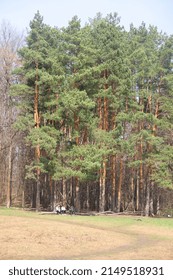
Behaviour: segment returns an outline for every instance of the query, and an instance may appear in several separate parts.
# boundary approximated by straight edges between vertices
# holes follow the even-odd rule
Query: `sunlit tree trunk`
[[[142,140],[141,139],[139,150],[140,148],[140,159],[139,174],[139,189],[140,203],[140,207],[141,211],[143,211],[143,207],[144,201],[143,202],[144,197],[143,196],[144,192],[143,187],[143,168],[142,157],[143,149]]]
[[[150,186],[150,194],[149,209],[149,215],[152,216],[153,216],[154,212],[153,197],[154,186],[154,182],[151,177]]]
[[[123,172],[123,162],[122,158],[120,158],[120,162],[119,177],[118,187],[117,200],[117,212],[120,212],[121,208],[121,202],[122,188]]]
[[[106,159],[107,158],[103,157],[103,161],[101,170],[100,171],[100,188],[99,207],[99,211],[102,212],[105,210],[105,198],[106,186],[107,170],[107,166]],[[109,107],[108,103],[108,99],[106,96],[102,99],[104,100],[100,99],[99,100],[98,106],[99,110],[99,120],[100,120],[99,124],[99,128],[105,131],[108,131],[109,127],[108,116],[108,107]],[[104,90],[106,91],[108,87],[107,82],[108,74],[107,70],[104,70],[103,75],[103,76],[105,80]],[[103,110],[102,108],[103,106]]]
[[[139,204],[140,206],[139,199],[139,172],[140,171],[136,170],[136,195],[135,193],[136,197],[135,206],[136,211],[139,211]]]
[[[100,188],[99,203],[99,211],[102,212],[105,210],[105,196],[106,180],[106,161],[103,159],[102,167],[100,171]]]
[[[80,212],[80,186],[79,179],[77,176],[75,179],[75,194],[76,192],[75,201],[75,207],[78,212]],[[74,117],[74,125],[75,131],[77,134],[75,141],[77,146],[79,145],[79,118],[76,114],[75,112]]]
[[[40,126],[39,112],[38,108],[39,100],[39,94],[38,77],[38,63],[36,63],[36,75],[35,88],[34,105],[34,115],[35,129],[37,129],[38,130]],[[36,172],[36,210],[39,211],[40,209],[40,169],[41,168],[37,167]],[[40,146],[38,143],[35,149],[35,156],[36,162],[39,166],[40,160]],[[38,141],[39,143],[39,138]]]
[[[147,180],[146,186],[145,201],[145,212],[144,210],[145,216],[149,216],[150,212],[150,180]],[[149,174],[148,175],[149,177]]]
[[[115,211],[115,206],[116,208],[115,201],[116,185],[116,156],[114,155],[110,158],[112,158],[112,163],[111,161],[112,167],[112,179],[111,177],[112,184],[111,199],[111,210],[114,211]]]
[[[132,167],[130,174],[130,188],[131,202],[130,201],[133,212],[135,209],[135,198],[134,200],[135,193],[134,178],[134,171]]]

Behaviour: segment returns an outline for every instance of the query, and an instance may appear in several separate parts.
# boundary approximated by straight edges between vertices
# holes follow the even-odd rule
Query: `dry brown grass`
[[[51,220],[47,219],[30,217],[0,216],[0,260],[12,259],[16,259],[20,260],[25,259],[43,259],[48,260],[71,259],[113,259],[111,260],[118,259],[173,259],[173,229],[165,229],[161,230],[156,227],[147,226],[140,222],[125,226],[117,226],[109,224],[109,226],[105,226],[99,223],[94,224],[94,222],[89,223],[76,220],[73,218],[72,220],[61,217],[56,219]]]

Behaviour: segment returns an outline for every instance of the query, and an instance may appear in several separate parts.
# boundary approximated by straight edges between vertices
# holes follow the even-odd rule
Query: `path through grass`
[[[16,209],[10,209],[0,208],[0,245],[1,243],[0,259],[173,259],[173,219],[165,218],[157,218],[113,216],[80,216],[58,215],[41,215],[38,213]]]

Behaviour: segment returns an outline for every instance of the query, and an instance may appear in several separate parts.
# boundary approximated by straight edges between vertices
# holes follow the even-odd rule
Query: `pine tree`
[[[51,134],[56,134],[56,132],[53,128],[47,127],[47,121],[44,117],[45,110],[47,109],[46,102],[49,98],[49,94],[51,94],[57,80],[55,75],[53,76],[53,71],[52,51],[53,31],[51,34],[51,28],[43,23],[43,19],[38,11],[30,25],[30,31],[27,38],[27,46],[22,48],[20,51],[20,55],[23,61],[23,67],[17,71],[19,76],[23,77],[23,81],[26,81],[24,85],[20,84],[18,87],[18,91],[22,92],[22,98],[21,100],[23,108],[21,111],[22,117],[18,119],[17,127],[27,132],[27,139],[36,152],[33,160],[28,168],[28,172],[27,176],[36,180],[36,209],[40,210],[40,196],[41,172],[47,171],[44,168],[44,159],[42,163],[42,158],[44,158],[44,154],[43,150],[48,151],[51,153],[55,150],[56,146],[55,140],[51,136]],[[51,37],[52,33],[52,41],[47,37]]]
[[[161,146],[164,141],[161,133],[163,122],[161,103],[162,95],[161,91],[165,91],[165,86],[163,77],[166,73],[162,67],[162,63],[160,57],[163,47],[164,49],[165,40],[164,35],[158,33],[157,29],[151,26],[147,29],[144,23],[137,29],[132,26],[129,35],[130,35],[131,45],[131,69],[133,77],[133,90],[137,105],[134,111],[133,119],[135,124],[134,128],[135,138],[132,134],[136,142],[136,153],[134,156],[134,162],[138,167],[136,170],[137,177],[136,184],[136,209],[139,209],[147,215],[152,214],[153,210],[153,190],[158,185],[155,179],[157,177],[155,171],[155,160],[161,152]],[[166,127],[169,125],[165,123]]]
[[[118,115],[127,109],[127,105],[130,94],[129,90],[130,86],[130,79],[125,48],[125,34],[123,30],[119,25],[119,19],[116,14],[110,14],[104,19],[99,15],[93,22],[93,29],[92,33],[96,51],[96,63],[99,75],[98,79],[97,98],[97,107],[99,122],[99,129],[105,133],[106,131],[109,136],[112,149],[112,153],[108,157],[103,159],[102,167],[100,171],[100,211],[104,211],[106,207],[110,207],[114,210],[120,211],[121,194],[123,171],[123,162],[121,154],[121,150],[118,139],[123,135],[116,133],[123,124],[119,124],[117,119]],[[116,190],[116,164],[120,171],[119,182]],[[106,185],[110,184],[106,179],[109,175],[108,170],[111,169],[111,189],[107,189]],[[108,197],[112,197],[110,202]],[[119,164],[115,163],[118,159]],[[106,195],[107,197],[107,201],[105,201]],[[116,199],[116,205],[114,204]]]
[[[84,208],[101,211],[110,210],[119,212],[128,209],[140,211],[142,214],[149,215],[153,213],[161,187],[172,187],[172,159],[171,155],[172,143],[171,131],[172,127],[172,38],[158,32],[156,27],[151,26],[147,28],[144,22],[138,29],[131,25],[130,31],[126,32],[120,25],[120,21],[117,14],[111,14],[104,18],[99,14],[85,26],[81,27],[80,20],[74,16],[65,29],[52,28],[44,23],[38,11],[30,25],[30,29],[26,41],[26,46],[19,51],[24,65],[17,71],[19,84],[14,86],[14,90],[18,96],[21,115],[17,120],[16,127],[25,131],[27,142],[30,146],[33,154],[28,160],[27,171],[27,180],[35,180],[36,186],[36,201],[36,209],[40,210],[40,205],[54,209],[55,203],[60,202],[67,206],[73,203],[78,212]]]

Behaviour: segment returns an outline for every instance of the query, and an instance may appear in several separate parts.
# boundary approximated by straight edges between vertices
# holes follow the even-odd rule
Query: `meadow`
[[[132,259],[152,260],[173,259],[173,218],[151,218],[135,216],[122,216],[118,215],[110,216],[101,216],[55,215],[42,215],[39,213],[17,209],[12,209],[0,208],[0,247],[1,245],[0,256],[0,260],[22,260],[27,259],[32,260],[36,259],[53,260],[87,260],[91,260],[95,259],[102,260],[123,260]]]

